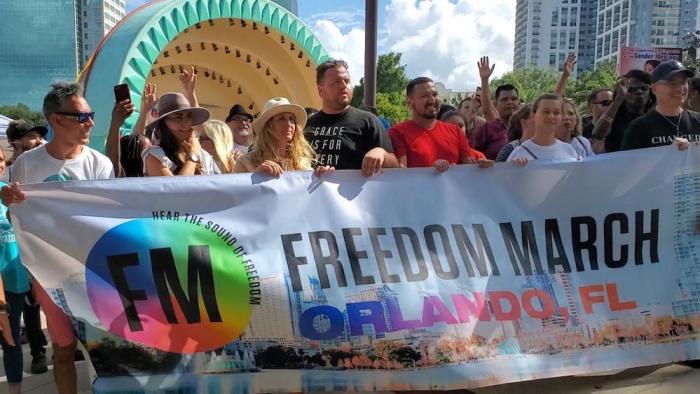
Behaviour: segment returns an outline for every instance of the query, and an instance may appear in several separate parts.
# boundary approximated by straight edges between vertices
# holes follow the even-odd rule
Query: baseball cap
[[[663,80],[672,80],[677,74],[681,73],[690,78],[694,77],[695,71],[685,68],[682,63],[676,60],[668,60],[659,64],[654,70],[651,75],[652,82],[654,83]]]
[[[43,138],[47,135],[48,131],[46,127],[38,125],[37,126],[33,126],[25,120],[18,120],[16,121],[11,121],[7,129],[6,133],[8,140],[18,140],[22,138],[31,132],[36,132]]]

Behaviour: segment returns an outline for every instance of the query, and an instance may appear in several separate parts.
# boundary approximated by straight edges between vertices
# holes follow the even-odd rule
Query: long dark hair
[[[174,174],[178,174],[184,164],[177,155],[180,150],[180,145],[176,138],[167,126],[164,119],[158,121],[156,128],[160,141],[159,146],[164,150],[165,154],[175,165]],[[201,160],[197,165],[195,172],[196,176],[202,174]]]
[[[141,156],[142,148],[138,134],[129,134],[120,138],[120,144],[121,150],[120,163],[124,172],[126,177],[143,177],[143,160]]]

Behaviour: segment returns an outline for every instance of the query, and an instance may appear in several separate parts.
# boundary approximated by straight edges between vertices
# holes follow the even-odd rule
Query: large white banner
[[[695,231],[700,204],[700,150],[666,147],[600,156],[593,161],[520,167],[507,163],[487,169],[459,165],[442,174],[431,169],[389,170],[369,179],[355,172],[339,172],[319,180],[310,173],[289,173],[276,180],[252,174],[205,177],[152,178],[39,184],[26,187],[27,201],[10,209],[25,263],[58,304],[75,318],[75,326],[99,374],[94,390],[108,392],[143,386],[156,391],[173,385],[195,391],[269,391],[454,389],[692,359],[700,357],[700,239]]]

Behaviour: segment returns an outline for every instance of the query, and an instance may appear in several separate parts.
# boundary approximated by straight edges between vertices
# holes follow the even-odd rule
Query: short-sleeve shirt
[[[7,207],[0,202],[0,268],[4,289],[6,291],[18,294],[24,293],[30,290],[28,270],[21,264],[19,250],[11,224],[7,218]],[[0,181],[0,187],[6,186],[6,183]]]
[[[623,139],[621,149],[626,150],[652,147],[672,144],[676,137],[680,137],[687,138],[690,142],[700,141],[700,113],[684,109],[680,116],[666,117],[655,110],[651,110],[631,123]]]
[[[509,162],[519,158],[525,158],[528,160],[533,160],[544,161],[550,163],[568,162],[580,160],[580,156],[578,154],[570,144],[555,139],[553,144],[546,146],[539,145],[530,140],[524,142],[519,146],[515,148],[508,158]]]
[[[37,183],[55,181],[88,180],[94,180],[114,178],[114,170],[111,161],[103,154],[87,146],[83,146],[81,152],[76,158],[65,160],[57,159],[50,155],[46,149],[46,144],[20,155],[9,169],[9,182],[18,182],[22,184]]]
[[[361,169],[364,157],[370,150],[379,147],[388,152],[393,153],[391,142],[385,129],[380,120],[373,114],[349,106],[344,112],[337,114],[327,114],[321,111],[309,117],[305,129],[305,137],[316,153],[318,165],[331,166],[340,170]]]
[[[596,156],[593,150],[590,141],[586,138],[581,136],[577,136],[572,138],[570,145],[574,148],[581,158],[589,157],[592,156]]]
[[[446,160],[452,164],[459,164],[464,157],[470,157],[476,159],[486,159],[483,154],[471,148],[466,137],[457,126],[441,121],[437,121],[433,128],[429,130],[423,128],[413,121],[409,120],[393,126],[388,132],[391,139],[395,154],[399,157],[406,157],[408,167],[430,167],[439,159]]]
[[[472,136],[472,146],[477,150],[483,152],[486,157],[491,160],[495,160],[496,159],[501,148],[508,143],[508,129],[506,124],[502,119],[498,118],[486,123],[477,129]]]
[[[499,152],[495,160],[497,162],[506,162],[508,158],[515,148],[520,145],[521,141],[516,139],[503,146]]]
[[[168,158],[164,150],[159,146],[151,146],[142,153],[142,156],[144,160],[144,174],[147,174],[146,169],[146,159],[149,155],[153,156],[166,166],[173,174],[178,166]],[[208,175],[221,174],[220,170],[216,164],[213,158],[209,153],[202,149],[200,153],[202,171],[202,175]]]

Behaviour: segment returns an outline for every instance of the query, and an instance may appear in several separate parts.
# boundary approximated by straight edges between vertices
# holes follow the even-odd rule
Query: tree
[[[377,69],[377,111],[380,116],[385,116],[393,125],[408,118],[409,114],[405,104],[405,88],[409,81],[404,70],[406,66],[401,64],[401,53],[390,52],[390,53],[379,55]],[[351,105],[357,107],[361,107],[364,95],[364,79],[360,79],[360,84],[353,88],[353,97]]]
[[[392,125],[405,120],[410,116],[405,100],[405,95],[401,92],[394,92],[390,93],[378,93],[377,98],[377,114],[386,118]]]
[[[23,119],[34,125],[46,125],[46,122],[42,113],[31,110],[28,106],[22,103],[18,103],[17,105],[10,106],[8,105],[4,106],[0,106],[0,114],[15,120]]]
[[[525,103],[533,103],[539,95],[548,92],[552,92],[554,89],[559,77],[553,70],[538,68],[522,68],[506,73],[499,78],[491,80],[489,86],[491,92],[495,93],[497,86],[505,84],[512,84],[518,89],[521,101]]]
[[[618,79],[618,73],[617,64],[610,60],[600,63],[595,70],[586,71],[580,75],[573,85],[573,87],[570,86],[567,90],[566,94],[580,104],[586,103],[587,97],[591,91],[602,88],[608,88],[613,89]]]

